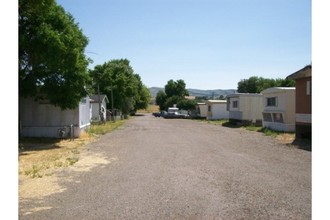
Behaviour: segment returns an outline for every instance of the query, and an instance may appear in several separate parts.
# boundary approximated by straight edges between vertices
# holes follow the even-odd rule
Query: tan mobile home
[[[227,109],[229,112],[229,121],[232,122],[237,122],[245,124],[262,124],[263,99],[262,94],[252,93],[233,93],[235,94],[231,94],[227,95]]]
[[[227,106],[227,101],[225,100],[208,100],[206,101],[207,111],[207,120],[227,119],[229,118],[229,113],[226,108]]]
[[[295,130],[295,87],[273,87],[264,90],[261,92],[263,96],[263,103],[264,107],[263,112],[263,123],[262,121],[263,126],[277,131],[294,132]]]

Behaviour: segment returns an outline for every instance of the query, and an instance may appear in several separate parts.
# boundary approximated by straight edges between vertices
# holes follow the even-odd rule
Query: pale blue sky
[[[284,78],[288,75],[311,63],[311,0],[94,0],[58,0],[57,3],[63,6],[66,11],[72,14],[84,34],[89,38],[89,44],[86,49],[86,55],[91,58],[94,62],[90,67],[115,59],[126,58],[130,60],[134,71],[140,75],[144,84],[149,87],[154,86],[162,87],[171,79],[182,79],[186,82],[187,88],[210,89],[236,89],[239,81],[255,75],[267,78]]]

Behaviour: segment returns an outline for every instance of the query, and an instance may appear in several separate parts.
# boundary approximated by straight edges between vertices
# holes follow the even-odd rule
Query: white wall
[[[227,119],[229,118],[229,112],[227,110],[227,102],[219,103],[206,102],[207,109],[208,111],[208,106],[211,106],[211,111],[209,112],[207,112],[207,119],[210,120]]]
[[[80,135],[80,131],[91,125],[89,120],[90,116],[89,102],[89,98],[86,98],[86,103],[78,108],[71,110],[63,110],[50,104],[44,104],[41,102],[34,102],[32,98],[20,98],[19,105],[20,135],[28,137],[58,137],[58,130],[66,126],[73,124],[75,129],[74,136],[77,137]],[[79,109],[85,115],[83,116],[79,116]]]
[[[198,104],[198,106],[200,110],[200,117],[207,117],[207,105],[205,104]]]
[[[241,105],[239,105],[240,110],[242,113],[242,120],[250,120],[254,121],[258,120],[262,120],[263,103],[263,99],[262,95],[258,96],[244,96],[240,97],[240,101]]]
[[[228,97],[227,99],[230,103],[228,104],[229,116],[230,119],[254,121],[258,120],[262,120],[263,103],[263,99],[261,94],[249,95],[251,94],[238,94],[232,97]],[[235,101],[239,102],[238,103],[237,109],[233,107],[233,102]]]
[[[279,131],[294,132],[295,130],[295,89],[286,89],[274,88],[270,88],[263,91],[263,97],[264,113],[272,114],[271,121],[267,121],[263,120],[263,127],[269,128],[273,130]],[[276,97],[276,106],[267,106],[267,99],[272,97]],[[274,114],[281,114],[283,119],[283,123],[274,121]]]
[[[99,113],[99,103],[92,103],[92,119],[95,120],[100,120]],[[102,107],[106,110],[103,113],[104,118],[106,121],[106,113],[107,109],[106,106],[106,102],[103,100],[101,104],[101,108]]]

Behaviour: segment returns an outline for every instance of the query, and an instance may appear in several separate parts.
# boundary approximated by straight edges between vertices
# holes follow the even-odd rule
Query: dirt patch
[[[311,151],[312,150],[312,146],[311,140],[307,139],[296,139],[294,133],[284,133],[276,136],[276,138],[279,142],[288,146],[300,149],[305,150]]]
[[[20,140],[19,159],[18,167],[19,175],[19,199],[21,200],[35,198],[41,198],[55,193],[59,193],[67,190],[60,185],[56,173],[62,169],[71,167],[75,164],[79,162],[79,167],[90,167],[96,164],[100,163],[97,156],[94,157],[95,163],[93,164],[85,158],[81,157],[81,153],[87,148],[83,147],[96,139],[86,134],[79,139],[69,140],[36,139],[24,139]],[[104,159],[100,157],[102,162],[105,163]]]
[[[293,133],[285,133],[281,134],[278,134],[276,137],[276,138],[280,143],[285,144],[291,144],[295,139],[295,134]]]

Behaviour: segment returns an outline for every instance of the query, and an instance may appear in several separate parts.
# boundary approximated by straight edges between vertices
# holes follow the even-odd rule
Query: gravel
[[[56,174],[61,191],[47,196],[19,201],[19,219],[189,219],[311,219],[311,152],[281,144],[275,138],[265,136],[261,133],[249,131],[238,128],[229,128],[193,120],[156,118],[149,113],[143,116],[135,117],[113,132],[103,136],[96,142],[89,144],[81,154],[81,159],[73,167],[62,170]],[[84,158],[93,158],[94,164],[87,169],[82,169]],[[101,158],[103,162],[97,163],[97,158]]]

